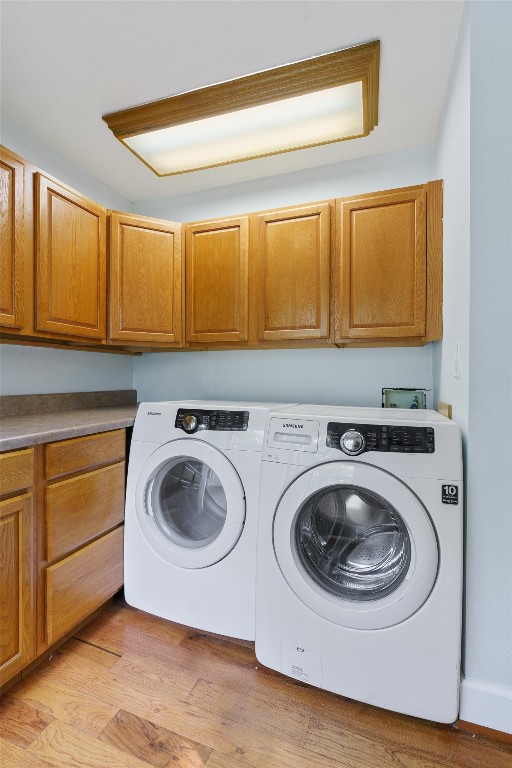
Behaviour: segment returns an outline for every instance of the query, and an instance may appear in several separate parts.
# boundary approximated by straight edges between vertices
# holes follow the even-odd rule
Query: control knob
[[[348,430],[340,437],[340,449],[349,456],[356,456],[363,452],[366,446],[365,439],[361,433],[355,430]]]
[[[198,419],[196,415],[192,414],[187,414],[183,417],[182,424],[183,430],[189,433],[193,432],[197,429],[198,425]]]

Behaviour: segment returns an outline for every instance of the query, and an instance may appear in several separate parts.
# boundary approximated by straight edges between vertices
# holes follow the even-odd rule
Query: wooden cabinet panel
[[[25,242],[24,231],[24,166],[16,157],[0,146],[0,326],[20,330],[23,326],[23,279]]]
[[[46,572],[46,639],[48,644],[55,642],[108,599],[123,585],[123,539],[124,527],[121,526],[58,563],[49,567]]]
[[[260,341],[329,339],[330,330],[330,203],[322,204],[260,214],[258,220],[256,251],[258,282],[257,291],[258,311],[258,337]]]
[[[0,502],[0,686],[16,674],[32,659],[35,649],[34,600],[34,562],[33,541],[32,496],[29,494]]]
[[[92,201],[38,172],[35,176],[37,285],[36,320],[37,330],[98,340],[105,340],[105,311],[106,297],[105,274],[106,244],[106,214],[104,209]]]
[[[443,298],[443,180],[436,180],[427,183],[425,187],[427,196],[427,294],[425,341],[433,341],[442,339],[443,331],[442,314]]]
[[[121,462],[92,472],[59,482],[47,487],[46,496],[46,532],[47,536],[46,557],[48,561],[61,557],[123,521],[124,509],[125,463]]]
[[[242,342],[248,339],[248,217],[243,217],[220,221],[186,225],[186,340],[190,342]]]
[[[33,486],[34,461],[34,452],[32,448],[0,454],[0,494],[1,496],[24,490]]]
[[[339,213],[341,228],[341,240],[340,339],[366,339],[420,337],[425,335],[426,283],[426,196],[424,187],[413,187],[354,198],[346,198],[340,201]]]
[[[124,428],[119,430],[111,431],[57,442],[46,445],[46,479],[51,479],[110,463],[125,459],[126,443],[126,437]]]
[[[117,212],[111,212],[109,229],[110,277],[109,306],[109,337],[113,340],[145,341],[178,344],[182,341],[182,279],[181,224],[134,216]]]

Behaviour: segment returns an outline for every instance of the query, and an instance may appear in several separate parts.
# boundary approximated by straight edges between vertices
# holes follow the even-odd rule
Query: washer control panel
[[[175,422],[175,427],[181,429],[188,434],[192,434],[199,430],[226,431],[244,431],[248,430],[249,415],[248,411],[203,410],[199,409],[187,410],[189,409],[178,409]]]
[[[434,429],[430,427],[414,427],[391,424],[381,424],[377,425],[329,422],[327,428],[327,434],[326,443],[327,447],[336,448],[351,456],[355,456],[367,451],[372,451],[406,453],[435,453],[435,440]]]

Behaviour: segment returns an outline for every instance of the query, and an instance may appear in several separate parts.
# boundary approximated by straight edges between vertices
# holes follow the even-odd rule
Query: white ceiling
[[[130,201],[167,197],[307,168],[429,144],[434,141],[456,43],[463,4],[460,0],[361,0],[353,1],[265,0],[131,0],[1,0],[1,112],[87,172],[100,179]],[[376,39],[381,41],[379,125],[367,138],[165,178],[158,178],[117,141],[101,118],[103,114],[233,78]]]

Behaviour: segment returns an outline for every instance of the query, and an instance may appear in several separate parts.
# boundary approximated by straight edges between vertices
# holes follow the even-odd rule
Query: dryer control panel
[[[191,410],[185,409],[178,409],[175,422],[175,427],[181,429],[188,434],[192,434],[199,430],[226,431],[246,431],[248,428],[249,416],[249,411],[206,410],[196,409]]]
[[[326,443],[327,447],[339,449],[348,455],[358,455],[367,451],[395,452],[400,453],[435,453],[435,440],[434,429],[430,427],[415,427],[392,424],[381,424],[377,425],[329,422],[327,428],[327,434]]]

